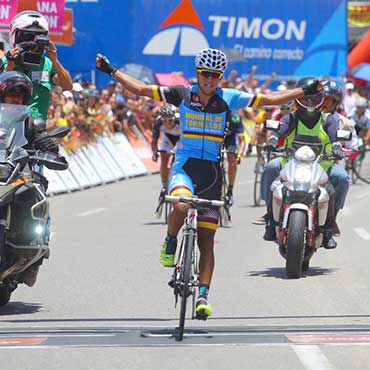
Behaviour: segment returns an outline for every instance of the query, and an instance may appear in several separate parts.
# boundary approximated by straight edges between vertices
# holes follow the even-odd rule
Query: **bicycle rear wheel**
[[[184,250],[183,257],[181,263],[181,278],[180,276],[181,284],[180,290],[181,302],[180,309],[179,326],[177,331],[176,340],[181,341],[183,340],[184,331],[186,315],[187,299],[191,292],[190,282],[191,276],[192,255],[192,251],[194,247],[195,239],[194,230],[188,230],[187,234],[185,234],[182,247]]]

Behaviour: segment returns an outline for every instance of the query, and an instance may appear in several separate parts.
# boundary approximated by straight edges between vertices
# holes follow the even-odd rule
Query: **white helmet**
[[[366,107],[368,107],[368,102],[366,98],[359,96],[356,100],[356,107],[368,108]]]
[[[9,42],[11,47],[15,47],[17,35],[17,31],[33,31],[42,34],[47,34],[49,30],[48,22],[45,16],[44,16],[38,12],[30,10],[26,10],[17,14],[13,19],[10,26]]]
[[[227,68],[228,64],[227,57],[222,51],[217,49],[205,48],[198,53],[195,58],[195,64],[197,68],[201,68],[218,71],[225,72]]]

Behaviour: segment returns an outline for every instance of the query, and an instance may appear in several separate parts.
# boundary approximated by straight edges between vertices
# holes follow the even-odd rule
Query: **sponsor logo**
[[[194,8],[190,0],[182,0],[175,10],[166,18],[159,28],[163,29],[152,37],[147,43],[143,50],[143,55],[174,55],[178,45],[178,52],[180,56],[193,56],[197,54],[199,50],[209,47],[208,41],[207,40],[202,32],[204,28],[197,13]]]

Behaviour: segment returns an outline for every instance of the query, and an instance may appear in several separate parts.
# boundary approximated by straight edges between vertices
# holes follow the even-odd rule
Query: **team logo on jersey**
[[[208,42],[203,33],[204,29],[199,17],[190,0],[182,0],[175,10],[170,14],[160,26],[161,31],[154,35],[147,43],[143,50],[143,55],[173,55],[178,47],[179,56],[195,56],[201,49],[209,47]]]

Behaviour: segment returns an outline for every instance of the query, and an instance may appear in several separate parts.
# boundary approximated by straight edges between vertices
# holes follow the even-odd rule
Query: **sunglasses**
[[[210,77],[214,79],[221,79],[223,73],[218,71],[212,71],[201,69],[197,69],[198,74],[202,76],[203,77],[208,78]]]

